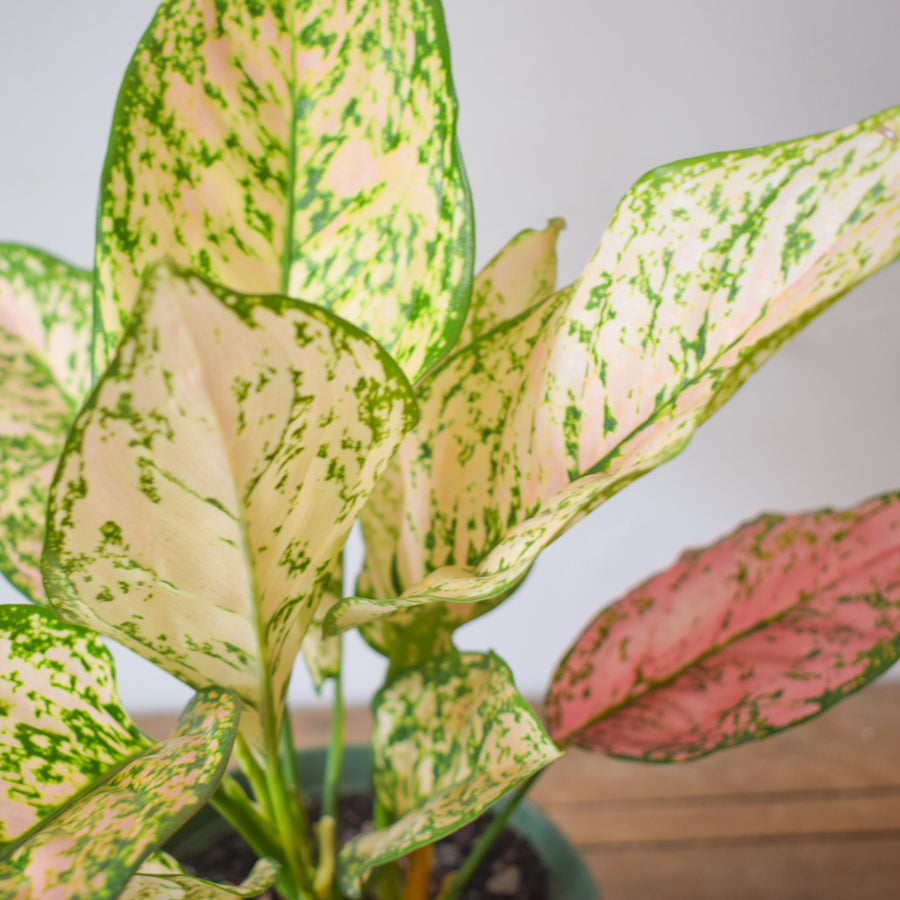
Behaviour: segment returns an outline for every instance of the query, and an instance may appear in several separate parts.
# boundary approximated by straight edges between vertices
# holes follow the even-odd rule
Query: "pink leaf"
[[[849,511],[823,511],[785,517],[765,514],[707,549],[687,552],[675,565],[636,588],[592,620],[558,668],[546,702],[552,737],[559,743],[574,744],[620,756],[665,762],[695,758],[724,747],[764,737],[814,716],[871,681],[900,657],[900,495],[894,494],[864,503]]]

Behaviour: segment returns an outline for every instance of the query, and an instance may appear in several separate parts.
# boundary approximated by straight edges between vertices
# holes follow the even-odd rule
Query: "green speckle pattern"
[[[469,310],[463,330],[458,341],[458,346],[463,347],[486,334],[499,324],[517,315],[552,294],[555,290],[557,270],[556,244],[559,234],[565,226],[564,219],[556,218],[549,221],[544,230],[526,229],[515,236],[484,268],[475,278]]]
[[[331,613],[330,627],[346,628],[399,609],[440,600],[471,602],[504,595],[521,579],[539,552],[585,515],[641,475],[680,452],[692,434],[779,346],[847,291],[897,257],[900,246],[900,110],[894,108],[837,132],[782,144],[679,162],[648,173],[623,198],[595,255],[576,284],[503,325],[448,359],[419,388],[422,422],[403,444],[391,493],[402,504],[381,514],[393,520],[396,539],[393,559],[377,559],[382,574],[361,582],[383,591],[384,572],[391,572],[396,601],[386,592],[365,600],[346,600]],[[567,412],[575,403],[582,413],[577,422]],[[446,645],[448,636],[434,632],[438,647]]]
[[[330,308],[381,341],[412,379],[429,369],[452,347],[464,319],[470,291],[473,248],[471,203],[456,143],[456,105],[442,13],[437,0],[324,2],[222,3],[215,0],[165,0],[137,49],[120,92],[101,189],[97,260],[97,294],[111,351],[136,299],[144,267],[166,257],[236,291],[288,295]]]
[[[522,230],[476,276],[468,316],[458,343],[466,346],[549,296],[555,288],[557,263],[556,242],[565,222],[558,218],[550,221],[544,230]],[[487,601],[463,605],[431,604],[424,609],[415,601],[413,611],[400,611],[388,617],[380,617],[361,629],[363,636],[378,651],[390,656],[395,667],[402,668],[452,649],[452,633],[456,627],[492,609],[507,595],[508,591]],[[366,549],[365,567],[356,590],[363,598],[393,598],[404,589],[396,582],[394,568],[403,514],[403,463],[399,456],[392,461],[363,510],[361,517]],[[410,451],[426,459],[431,451],[428,445],[404,446],[404,454]],[[434,537],[431,531],[427,539],[433,543]],[[427,379],[422,386],[427,396]],[[363,613],[360,623],[370,618]],[[364,608],[359,600],[358,613]]]
[[[237,886],[215,883],[187,875],[173,858],[162,852],[147,859],[118,896],[118,900],[229,900],[236,897],[240,898],[257,897],[272,885],[277,875],[278,865],[267,859],[259,860],[243,882]]]
[[[3,677],[0,681],[0,844],[15,839],[92,780],[149,745],[122,709],[116,689],[113,661],[102,640],[90,631],[61,622],[51,610],[33,605],[0,605],[0,656],[3,660]]]
[[[90,386],[91,275],[34,249],[0,243],[0,447],[0,571],[30,600],[46,603],[39,567],[48,488],[72,418]]]
[[[174,734],[99,779],[8,847],[0,859],[0,899],[19,900],[24,897],[64,897],[68,900],[105,900],[117,897],[135,871],[154,847],[163,842],[207,801],[225,770],[237,729],[239,705],[235,696],[227,690],[209,689],[198,693],[184,712]]]
[[[495,654],[453,653],[428,661],[389,680],[373,701],[374,785],[379,800],[393,825],[355,838],[342,848],[339,859],[340,886],[350,897],[358,897],[364,875],[370,868],[401,856],[454,831],[481,814],[518,783],[563,755],[549,738],[528,703],[518,694],[509,668]]]
[[[343,595],[342,582],[342,568],[341,559],[336,559],[323,592],[322,597],[317,606],[313,618],[308,627],[301,646],[301,651],[311,675],[317,693],[327,679],[337,677],[341,671],[342,643],[340,636],[328,635],[324,632],[324,621],[330,609],[340,601]]]
[[[192,686],[223,685],[236,691],[244,706],[241,730],[252,747],[261,747],[264,734],[276,734],[287,682],[301,642],[359,509],[417,413],[411,389],[401,370],[371,338],[321,308],[284,298],[238,296],[164,265],[151,272],[116,358],[74,423],[51,493],[44,567],[48,596],[60,612],[120,641]]]

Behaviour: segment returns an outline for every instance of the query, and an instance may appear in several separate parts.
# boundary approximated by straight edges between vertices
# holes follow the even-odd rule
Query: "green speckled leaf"
[[[0,570],[18,589],[35,602],[46,602],[39,569],[47,491],[70,423],[90,384],[91,275],[34,249],[0,243]]]
[[[61,622],[51,610],[31,605],[0,605],[0,657],[3,661],[0,682],[0,844],[13,840],[94,778],[149,745],[121,707],[116,690],[113,660],[101,639],[92,632]]]
[[[166,854],[160,853],[148,858],[127,884],[117,900],[228,900],[235,897],[243,898],[256,897],[272,885],[277,874],[277,865],[269,860],[259,860],[252,870],[240,885],[219,884],[188,875],[184,871],[174,859]]]
[[[544,230],[524,230],[511,240],[476,277],[468,317],[459,341],[460,347],[481,337],[501,323],[519,314],[552,293],[556,280],[556,242],[565,222],[558,218],[550,221]],[[366,547],[366,564],[356,590],[365,597],[389,598],[403,591],[396,583],[393,568],[405,509],[403,503],[403,467],[399,458],[395,458],[379,481],[361,515]],[[398,669],[413,664],[422,658],[420,648],[433,655],[450,651],[453,628],[497,605],[500,598],[482,603],[451,607],[433,603],[427,611],[400,612],[389,617],[380,617],[362,629],[363,636],[375,649],[390,655]]]
[[[472,246],[471,202],[455,140],[456,111],[442,11],[437,0],[374,0],[227,4],[211,0],[166,0],[138,47],[121,89],[102,183],[98,232],[98,296],[112,343],[135,301],[143,268],[167,256],[238,292],[287,294],[331,309],[380,340],[412,379],[429,368],[451,348],[465,316],[471,284]]]
[[[518,234],[479,272],[474,281],[470,305],[464,328],[456,346],[462,347],[484,335],[502,322],[512,318],[555,291],[557,265],[556,246],[559,233],[566,226],[563,218],[549,220],[547,227],[542,230],[525,229]]]
[[[402,474],[395,491],[404,504],[391,570],[403,595],[398,604],[345,601],[332,613],[331,624],[343,628],[405,606],[441,600],[474,601],[500,596],[516,584],[544,547],[617,491],[683,449],[693,432],[788,338],[852,287],[894,259],[900,250],[900,110],[892,109],[837,132],[754,150],[718,154],[676,163],[650,172],[624,197],[598,250],[578,282],[451,357],[419,389],[422,420],[398,455]],[[455,616],[427,610],[425,616],[442,616],[433,629],[440,647]]]
[[[817,716],[871,682],[900,659],[900,493],[891,493],[843,510],[827,509],[785,516],[764,514],[707,547],[686,552],[675,564],[638,586],[597,614],[567,651],[556,672],[545,705],[550,731],[558,742],[629,758],[663,763],[695,759],[724,748],[764,738]]]
[[[217,684],[233,689],[245,704],[241,730],[252,746],[260,747],[263,733],[275,735],[291,666],[357,512],[416,414],[410,388],[400,369],[371,338],[319,307],[283,298],[238,296],[164,265],[151,273],[115,360],[75,422],[51,491],[44,569],[48,595],[58,611],[120,641],[196,688]]]
[[[509,668],[495,654],[453,653],[428,661],[391,679],[373,700],[373,776],[376,793],[388,816],[396,820],[390,827],[355,837],[342,848],[339,859],[340,887],[352,897],[358,896],[362,878],[371,867],[399,857],[454,831],[481,814],[519,782],[561,756],[561,752],[550,740],[528,703],[518,694]]]
[[[11,900],[33,897],[59,897],[68,900],[104,900],[116,897],[144,859],[207,801],[224,772],[237,729],[239,702],[230,691],[212,688],[199,692],[187,707],[173,735],[104,775],[23,835],[0,856],[0,899]]]
[[[312,677],[315,688],[318,692],[326,680],[337,676],[341,670],[342,643],[339,636],[326,635],[323,630],[323,624],[328,612],[342,597],[342,565],[340,558],[335,561],[334,566],[313,617],[308,627],[301,646],[303,656]]]

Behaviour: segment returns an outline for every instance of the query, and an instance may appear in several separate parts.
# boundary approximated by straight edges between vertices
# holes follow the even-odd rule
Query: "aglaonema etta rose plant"
[[[570,744],[640,760],[687,760],[807,720],[872,679],[900,655],[899,497],[891,493],[850,510],[758,518],[710,548],[694,552],[601,612],[563,658],[547,698],[549,734],[496,654],[456,650],[453,631],[510,598],[543,548],[633,480],[671,457],[764,360],[813,317],[900,253],[900,108],[815,138],[678,162],[650,172],[627,192],[589,265],[573,285],[557,290],[555,245],[561,222],[517,235],[473,280],[473,214],[455,133],[456,106],[438,0],[288,4],[166,0],[139,45],[121,87],[100,192],[95,270],[86,273],[25,246],[0,246],[3,572],[33,603],[0,607],[4,664],[0,699],[1,897],[253,897],[274,883],[285,900],[360,896],[363,885],[385,897],[423,898],[431,845],[513,791],[514,799]],[[391,663],[373,704],[375,828],[337,848],[335,790],[343,750],[340,634],[353,627]],[[318,684],[334,682],[335,722],[320,822],[306,822],[284,698],[299,653]],[[173,736],[154,744],[134,726],[118,700],[104,635],[123,643],[197,690]],[[202,805],[212,802],[262,858],[244,884],[230,888],[187,875],[159,848]],[[342,597],[342,548],[355,521],[361,520],[367,559],[352,596]],[[252,790],[224,773],[233,752]],[[442,900],[458,896],[463,876],[445,883]],[[405,857],[389,878],[372,877]]]

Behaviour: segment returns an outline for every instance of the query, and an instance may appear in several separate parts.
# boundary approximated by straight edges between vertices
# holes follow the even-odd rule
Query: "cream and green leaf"
[[[40,572],[40,559],[48,488],[69,427],[77,408],[90,388],[91,275],[32,248],[0,243],[0,527],[0,570],[28,599],[46,603]]]
[[[453,832],[482,813],[523,779],[537,772],[561,755],[530,707],[516,690],[510,669],[495,654],[453,653],[430,660],[389,680],[373,701],[373,779],[378,800],[393,825],[354,838],[342,848],[339,859],[340,887],[352,897],[358,897],[363,877],[372,867],[397,858]]]
[[[126,759],[145,750],[150,743],[132,723],[118,701],[113,661],[101,638],[91,631],[61,622],[50,609],[29,605],[0,605],[0,657],[4,660],[0,689],[0,845],[12,842],[80,789]]]
[[[456,142],[456,109],[443,16],[438,0],[379,0],[226,4],[212,0],[166,0],[139,44],[120,91],[101,188],[96,287],[110,353],[133,305],[145,267],[166,257],[236,291],[288,295],[329,308],[381,341],[412,379],[432,367],[452,346],[467,312],[473,250],[471,202]]]
[[[550,295],[556,286],[556,242],[565,222],[555,218],[541,231],[528,229],[515,236],[476,276],[467,319],[459,341],[462,346],[481,337],[503,321],[512,318]],[[426,448],[417,448],[411,435],[379,481],[361,515],[366,551],[366,565],[356,589],[362,596],[380,598],[392,597],[404,590],[396,582],[394,567],[404,510],[403,457],[410,452],[427,452]],[[398,669],[422,659],[417,647],[423,644],[434,654],[450,651],[452,630],[496,605],[498,599],[483,603],[453,606],[433,605],[426,611],[404,612],[378,619],[362,629],[363,636],[376,650],[389,655]]]
[[[557,269],[556,247],[559,234],[566,225],[562,218],[554,218],[541,230],[526,229],[519,233],[501,249],[475,277],[469,309],[463,330],[458,340],[458,346],[462,347],[483,336],[503,322],[516,316],[553,293],[556,285]]]
[[[146,860],[137,873],[132,877],[119,895],[118,900],[231,900],[236,897],[241,898],[257,897],[271,886],[277,874],[277,866],[269,859],[258,860],[251,871],[240,885],[230,885],[213,882],[187,875],[173,858],[164,853],[158,853]]]
[[[900,245],[900,110],[893,108],[840,131],[754,150],[717,154],[667,165],[644,176],[621,201],[597,252],[578,281],[449,357],[417,390],[423,418],[399,451],[400,474],[384,507],[366,515],[393,521],[396,548],[389,565],[378,558],[379,567],[393,574],[393,593],[371,576],[362,582],[382,591],[372,598],[347,599],[330,615],[330,627],[344,629],[406,607],[443,601],[471,602],[500,597],[516,585],[544,547],[627,484],[681,451],[697,426],[712,414],[779,346],[844,293],[898,256]],[[432,634],[432,647],[444,647],[457,618],[450,607],[423,610],[416,636]],[[391,636],[387,653],[409,659],[409,653]],[[416,649],[420,659],[432,652],[427,641]]]
[[[225,770],[237,729],[239,710],[237,698],[226,689],[210,688],[198,693],[184,712],[173,735],[113,767],[8,845],[0,859],[0,899],[13,900],[22,898],[63,896],[68,900],[104,900],[116,897],[145,858],[207,801]]]
[[[243,702],[242,735],[256,748],[276,734],[292,664],[355,517],[417,413],[410,386],[397,364],[369,337],[322,308],[285,298],[240,296],[164,264],[149,274],[116,358],[74,423],[51,491],[43,568],[48,594],[59,613],[119,640],[194,687],[221,686],[233,689]]]
[[[343,595],[342,568],[341,559],[335,562],[311,621],[308,626],[301,645],[301,651],[317,691],[319,691],[326,680],[330,678],[336,678],[340,674],[342,658],[342,644],[340,636],[324,634],[324,621],[330,609],[340,601]]]

